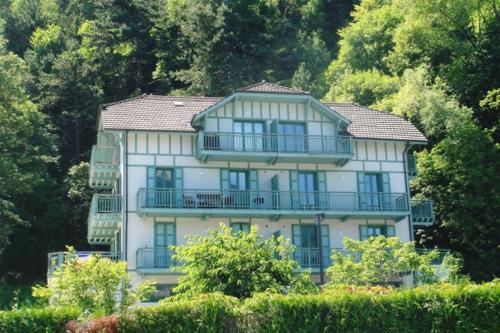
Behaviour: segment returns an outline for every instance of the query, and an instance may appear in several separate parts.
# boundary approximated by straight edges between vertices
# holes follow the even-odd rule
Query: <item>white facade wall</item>
[[[353,158],[344,165],[304,163],[278,163],[273,165],[256,162],[219,162],[211,161],[203,163],[196,159],[196,133],[139,132],[129,131],[126,139],[122,141],[122,150],[127,150],[126,158],[122,158],[122,175],[127,175],[122,184],[123,191],[127,191],[126,250],[129,268],[136,282],[143,278],[136,270],[136,252],[139,247],[154,247],[154,222],[176,222],[176,244],[185,243],[185,236],[191,234],[206,234],[207,229],[218,227],[219,223],[246,222],[257,225],[261,234],[265,237],[278,231],[287,238],[292,239],[292,224],[313,223],[312,218],[308,219],[281,219],[274,221],[270,219],[254,218],[247,219],[166,217],[142,218],[137,215],[137,191],[147,186],[147,168],[151,166],[175,168],[183,168],[183,189],[220,189],[220,168],[258,170],[258,182],[259,190],[271,190],[271,178],[275,175],[279,175],[280,191],[290,191],[290,170],[309,170],[326,172],[326,190],[338,192],[358,192],[357,172],[387,172],[390,176],[390,192],[407,193],[403,153],[405,149],[405,143],[394,141],[374,141],[359,139],[353,141]],[[205,131],[233,132],[233,118],[243,119],[264,119],[269,127],[271,120],[277,118],[292,121],[302,121],[307,123],[307,133],[317,135],[336,135],[336,124],[318,112],[307,108],[304,104],[259,102],[236,102],[233,107],[230,103],[216,111],[212,117],[206,117]],[[357,219],[352,217],[344,221],[337,219],[328,219],[323,222],[329,229],[330,248],[341,248],[343,239],[347,237],[359,239],[359,226],[367,224],[382,224],[395,225],[396,235],[405,241],[411,240],[410,223],[408,217],[398,222],[392,219]],[[178,276],[164,274],[153,277],[160,283],[175,283]]]

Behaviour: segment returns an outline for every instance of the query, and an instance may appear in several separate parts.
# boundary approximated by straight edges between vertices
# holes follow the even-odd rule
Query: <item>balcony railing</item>
[[[412,219],[413,223],[418,224],[430,224],[434,222],[434,216],[433,205],[431,200],[411,200],[411,209]]]
[[[120,161],[120,151],[119,147],[115,147],[103,146],[94,145],[92,148],[91,161],[91,165],[109,165],[107,166],[119,165]]]
[[[165,247],[153,247],[151,248],[141,248],[137,249],[136,256],[136,261],[137,269],[168,269],[171,267],[176,265],[175,261],[172,259],[173,251]]]
[[[121,213],[122,209],[122,195],[116,194],[94,194],[92,199],[91,208],[91,213],[95,215],[96,214],[102,214]]]
[[[411,154],[408,154],[407,157],[407,164],[408,170],[407,170],[409,179],[410,178],[413,178],[417,176],[416,158],[415,155]]]
[[[339,248],[340,249],[333,249],[332,252],[332,256],[335,252],[340,254],[344,257],[349,257],[353,258],[354,262],[358,262],[362,260],[362,254],[363,253]],[[442,264],[444,257],[450,253],[450,250],[446,249],[438,249],[440,250],[436,250],[438,254],[437,258],[432,261],[433,266],[434,265],[438,265]],[[414,250],[419,254],[426,254],[434,250],[429,249],[420,249],[418,248]]]
[[[204,150],[235,152],[252,152],[257,153],[261,152],[282,153],[301,153],[324,154],[352,154],[352,137],[348,136],[331,136],[309,135],[295,135],[264,133],[260,134],[244,133],[207,132],[202,134],[202,138],[201,142]]]
[[[48,275],[52,275],[58,267],[62,265],[65,261],[67,257],[68,253],[61,251],[59,252],[52,252],[48,254]],[[105,258],[107,258],[113,261],[117,261],[121,260],[121,254],[118,252],[111,252],[89,251],[79,251],[75,252],[75,256],[80,260],[85,260],[92,255],[99,255]]]
[[[115,147],[94,145],[92,149],[90,168],[90,172],[89,183],[92,188],[104,188],[108,189],[113,187],[120,174],[120,151],[119,147]]]
[[[184,190],[160,188],[148,189],[143,188],[138,191],[138,209],[169,209],[173,208],[182,209],[235,209],[268,210],[281,211],[285,210],[302,211],[318,210],[352,212],[362,211],[371,212],[408,212],[406,193],[369,193],[347,192],[314,192],[280,191],[229,190]]]
[[[89,243],[94,244],[109,244],[114,241],[116,229],[119,224],[122,220],[122,196],[117,194],[94,194],[92,200],[88,221],[88,235],[87,235]]]

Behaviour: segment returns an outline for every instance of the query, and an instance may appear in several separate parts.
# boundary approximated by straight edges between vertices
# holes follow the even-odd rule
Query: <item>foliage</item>
[[[436,272],[431,263],[437,256],[437,252],[431,252],[427,254],[418,254],[415,250],[413,242],[402,242],[398,237],[389,237],[379,236],[377,237],[371,237],[364,241],[356,241],[349,238],[344,238],[344,247],[347,253],[334,252],[332,256],[332,264],[327,270],[328,277],[330,278],[330,287],[334,288],[336,284],[361,285],[384,284],[402,284],[404,277],[412,272],[415,284],[431,283],[437,281]]]
[[[208,237],[197,235],[188,236],[186,245],[174,247],[175,253],[173,258],[182,264],[174,269],[184,273],[179,279],[179,283],[173,292],[190,295],[211,292],[218,292],[239,298],[246,298],[257,292],[269,291],[280,292],[292,286],[294,282],[293,269],[298,268],[298,264],[290,257],[294,249],[283,236],[265,239],[258,235],[256,226],[252,225],[248,233],[241,232],[235,233],[227,226],[220,224],[220,230],[215,229],[209,230]],[[300,277],[300,283],[304,285],[304,277]]]
[[[185,332],[233,332],[236,319],[239,303],[238,299],[218,293],[202,294],[190,299],[164,302],[160,306],[139,308],[119,320],[119,331],[125,333],[132,332],[136,333]]]
[[[450,248],[462,254],[464,259],[464,271],[476,279],[485,280],[490,279],[500,274],[499,268],[497,264],[500,259],[499,238],[498,230],[499,226],[498,212],[500,208],[500,194],[497,187],[500,182],[500,146],[494,143],[489,132],[478,127],[475,123],[469,121],[462,124],[449,133],[447,137],[429,151],[425,151],[419,154],[417,167],[419,176],[413,185],[426,197],[433,200],[436,217],[439,222],[434,227],[425,229],[421,233],[422,239],[428,243],[433,244],[441,242],[447,242]]]
[[[482,285],[465,285],[461,286],[439,285],[431,285],[424,287],[377,294],[360,290],[354,293],[344,290],[317,295],[275,295],[265,294],[246,300],[242,307],[239,327],[241,332],[475,332],[497,332],[500,327],[500,320],[497,313],[500,309],[500,286],[499,281]]]
[[[13,285],[0,281],[0,310],[17,309],[24,307],[31,307],[36,305],[35,301],[31,294],[31,285]]]
[[[136,301],[145,299],[155,290],[154,283],[150,281],[145,281],[137,285],[136,290],[132,292],[130,282],[131,278],[126,269],[128,264],[124,261],[114,262],[97,254],[90,256],[83,261],[74,254],[74,250],[70,248],[64,263],[54,272],[48,287],[35,287],[32,294],[36,297],[48,299],[49,303],[54,306],[70,306],[78,308],[85,313],[107,315],[117,312],[123,312]]]
[[[48,332],[61,333],[65,333],[65,325],[68,321],[77,319],[80,315],[80,311],[76,308],[66,307],[55,308],[51,307],[47,307],[43,308],[23,308],[19,310],[15,310],[6,312],[0,312],[0,332],[5,333],[23,333],[27,332],[34,333],[44,333]]]

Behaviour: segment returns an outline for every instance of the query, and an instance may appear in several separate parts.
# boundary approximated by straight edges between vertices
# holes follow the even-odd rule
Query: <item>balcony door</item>
[[[317,208],[317,189],[316,174],[313,172],[298,172],[298,178],[299,204],[301,208],[306,209]]]
[[[361,210],[391,210],[392,206],[392,198],[390,192],[389,175],[388,173],[371,172],[367,173],[358,173],[358,182],[360,205]]]
[[[155,223],[155,233],[154,238],[155,245],[153,254],[154,268],[169,268],[172,264],[172,252],[168,247],[176,244],[176,238],[175,231],[176,233],[175,223]]]
[[[169,207],[173,202],[174,190],[175,186],[173,169],[167,168],[158,168],[152,167],[148,169],[148,178],[147,183],[148,187],[147,198],[147,202],[149,207]]]
[[[305,124],[301,123],[278,123],[278,145],[279,151],[288,152],[305,152],[306,150],[305,134],[306,130],[305,128]]]
[[[234,121],[234,147],[236,151],[256,152],[263,151],[263,145],[264,125],[262,122],[246,121]]]
[[[233,207],[238,208],[249,208],[250,204],[249,186],[248,177],[248,172],[240,170],[229,170],[229,187],[231,194],[231,202]]]
[[[294,259],[304,268],[313,267],[319,267],[319,246],[322,246],[323,263],[325,267],[328,265],[330,256],[329,235],[328,225],[322,225],[320,238],[322,243],[318,245],[316,224],[300,224],[298,225],[292,225],[292,241],[294,246],[296,247],[294,255]]]

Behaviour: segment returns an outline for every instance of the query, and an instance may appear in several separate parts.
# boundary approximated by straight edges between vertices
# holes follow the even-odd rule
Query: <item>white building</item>
[[[99,119],[97,144],[92,149],[90,185],[99,192],[112,194],[94,194],[89,218],[88,239],[90,244],[109,244],[111,252],[118,252],[136,281],[146,278],[156,280],[159,285],[173,286],[179,277],[170,270],[172,262],[168,245],[183,244],[187,234],[205,234],[208,228],[216,228],[222,222],[238,230],[245,230],[252,224],[258,225],[261,235],[282,234],[296,245],[296,260],[304,267],[311,267],[315,273],[319,265],[318,245],[323,249],[323,263],[329,264],[331,250],[343,247],[343,238],[365,239],[371,235],[395,235],[406,241],[412,240],[413,224],[433,223],[432,204],[428,201],[411,201],[408,180],[415,172],[413,158],[408,153],[414,146],[425,144],[427,140],[413,125],[403,118],[350,103],[322,103],[304,91],[263,82],[236,91],[226,98],[202,97],[181,97],[146,95],[102,106]],[[313,214],[324,211],[320,245],[316,242]]]

